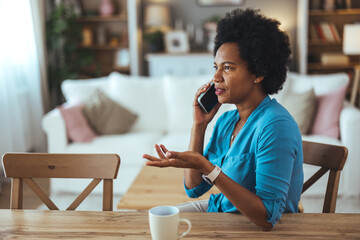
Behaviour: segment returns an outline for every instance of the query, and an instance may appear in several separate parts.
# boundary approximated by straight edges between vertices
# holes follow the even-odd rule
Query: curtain
[[[37,50],[39,61],[39,66],[41,81],[41,92],[44,111],[45,113],[51,110],[50,102],[50,98],[48,89],[47,72],[46,44],[46,40],[45,23],[46,22],[45,17],[46,13],[45,12],[45,0],[30,0],[31,4],[32,16],[34,24],[34,29],[35,39],[37,46],[36,48]]]
[[[9,0],[11,1],[0,0],[0,27],[1,31],[0,44],[0,153],[1,157],[5,152],[16,152],[37,151],[42,152],[46,150],[45,141],[45,136],[41,128],[41,118],[44,112],[42,91],[46,76],[44,72],[44,56],[39,57],[39,53],[43,55],[43,51],[39,51],[39,47],[43,49],[43,41],[40,41],[35,32],[36,28],[41,28],[39,17],[39,4],[35,4],[28,0]]]

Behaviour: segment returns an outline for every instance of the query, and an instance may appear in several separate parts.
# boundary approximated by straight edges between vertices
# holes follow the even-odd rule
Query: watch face
[[[203,174],[202,177],[208,184],[213,185],[213,184],[210,179],[205,176],[205,174]]]

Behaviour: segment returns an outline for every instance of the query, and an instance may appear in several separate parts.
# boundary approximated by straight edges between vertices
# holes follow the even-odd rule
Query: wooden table
[[[51,211],[29,210],[8,210],[0,209],[0,239],[67,239],[71,238],[82,239],[94,238],[101,239],[151,239],[148,221],[148,214],[146,211],[134,212],[122,212],[116,211],[110,212],[92,211],[94,212],[80,211]],[[179,217],[189,219],[192,223],[192,228],[189,234],[184,239],[294,239],[360,239],[360,214],[284,214],[282,218],[277,224],[274,229],[269,232],[262,231],[259,227],[252,223],[242,215],[238,214],[220,213],[181,213]]]
[[[209,198],[210,194],[220,192],[215,186],[209,192],[197,199],[192,199],[187,196],[184,190],[183,181],[183,169],[171,168],[160,168],[145,166],[143,168],[127,192],[120,200],[117,206],[118,209],[137,209],[144,210],[149,209],[155,206],[164,205],[174,205],[187,202],[193,200],[201,200]]]

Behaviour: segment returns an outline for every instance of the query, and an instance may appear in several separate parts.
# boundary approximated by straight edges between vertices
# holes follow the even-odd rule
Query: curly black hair
[[[268,18],[261,14],[260,10],[246,9],[235,9],[220,20],[217,26],[217,33],[215,38],[214,55],[223,43],[236,43],[239,49],[240,58],[248,63],[248,69],[252,74],[265,77],[261,83],[266,93],[270,95],[278,92],[282,87],[286,79],[291,52],[288,35],[279,29],[280,22],[274,19]]]

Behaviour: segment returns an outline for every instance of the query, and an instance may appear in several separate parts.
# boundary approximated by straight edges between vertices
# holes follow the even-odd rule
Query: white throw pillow
[[[334,120],[339,119],[340,111],[335,114],[327,110],[325,112],[323,105],[319,103],[319,99],[323,99],[325,95],[334,93],[340,89],[344,89],[348,85],[349,79],[348,75],[345,73],[325,74],[317,75],[303,75],[295,73],[288,73],[288,78],[285,84],[285,92],[282,97],[277,100],[286,107],[288,107],[289,112],[292,113],[297,121],[301,130],[301,126],[304,121],[299,121],[299,116],[303,115],[302,118],[307,118],[312,116],[311,113],[312,108],[307,108],[306,105],[310,106],[311,100],[309,95],[308,98],[307,104],[303,102],[296,105],[299,105],[297,106],[290,107],[283,103],[288,99],[292,98],[296,102],[297,95],[303,95],[310,91],[312,88],[317,98],[317,106],[309,129],[307,129],[311,131],[306,131],[306,127],[304,127],[302,133],[306,132],[309,134],[314,134],[313,124],[317,122],[316,126],[319,126],[319,118],[322,114],[320,113],[326,112],[328,116],[326,116],[322,119],[330,119]],[[324,126],[324,124],[329,124],[326,122],[321,122],[320,126]],[[305,111],[305,109],[309,109],[301,115],[300,111]],[[295,110],[299,113],[295,114],[291,111]],[[328,126],[325,127],[327,128],[324,132],[329,131]],[[334,107],[340,106],[335,104]],[[303,125],[307,127],[307,124]],[[320,134],[317,131],[316,134]],[[294,103],[290,105],[294,105]],[[294,116],[297,115],[298,117]]]
[[[101,77],[101,78],[72,80],[66,80],[62,82],[61,86],[62,92],[67,102],[71,104],[75,104],[80,102],[83,103],[93,94],[95,93],[97,89],[99,89],[106,93],[108,92],[108,77]]]
[[[298,93],[303,93],[313,88],[316,96],[327,94],[347,85],[348,85],[349,79],[348,75],[345,73],[326,74],[316,75],[303,75],[295,73],[289,73],[287,81],[291,80],[291,91]]]
[[[306,135],[309,131],[314,118],[316,108],[316,104],[317,100],[313,89],[311,89],[303,93],[294,93],[286,95],[281,102],[279,101],[280,104],[285,107],[292,116],[297,123],[299,127],[300,131],[302,135]]]
[[[166,76],[164,78],[164,88],[166,103],[166,109],[168,122],[167,127],[168,132],[179,132],[190,131],[193,121],[193,103],[195,94],[200,87],[208,82],[212,79],[213,75],[201,75],[199,76],[186,77]],[[209,124],[207,128],[207,135],[211,134],[213,128],[219,116],[221,116],[224,112],[235,109],[235,105],[229,104],[225,104],[221,106],[218,112],[213,119]]]
[[[334,91],[348,84],[348,78],[347,74],[343,73],[330,74],[314,75],[304,75],[292,72],[289,72],[286,80],[284,84],[283,89],[276,94],[271,96],[271,97],[276,99],[279,103],[283,102],[285,98],[294,93],[301,94],[309,91],[313,88],[316,96],[317,96],[329,93]]]
[[[146,77],[124,75],[116,72],[109,74],[109,96],[118,103],[137,114],[138,118],[132,129],[132,130],[151,131],[164,131],[166,124],[166,118],[162,79]]]
[[[292,81],[290,77],[289,79],[289,73],[287,77],[287,78],[284,84],[282,89],[277,93],[269,97],[274,98],[279,102],[283,102],[284,100],[288,95],[291,90],[292,86]]]
[[[200,87],[208,82],[212,79],[212,75],[203,75],[199,76],[186,77],[168,76],[164,76],[164,90],[166,106],[167,120],[168,118],[167,127],[168,132],[179,132],[186,131],[190,130],[193,122],[192,109],[195,94]]]

